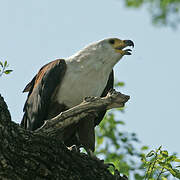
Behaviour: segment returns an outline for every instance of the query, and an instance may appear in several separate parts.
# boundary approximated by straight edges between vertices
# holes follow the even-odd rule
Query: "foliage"
[[[117,116],[117,109],[116,111],[108,113],[104,119],[101,123],[97,128],[96,135],[96,143],[97,141],[96,150],[96,155],[103,158],[106,163],[113,163],[116,169],[117,169],[122,173],[129,177],[129,175],[133,179],[139,180],[148,179],[155,180],[155,179],[159,180],[164,178],[164,180],[172,174],[176,178],[180,179],[180,172],[177,168],[179,167],[173,167],[172,163],[176,162],[180,162],[175,155],[168,155],[168,151],[161,150],[161,146],[157,151],[152,150],[146,156],[145,153],[149,148],[146,146],[142,146],[140,149],[139,141],[135,133],[129,133],[121,131],[121,126],[124,125],[124,122],[115,118],[115,113]],[[114,173],[114,168],[110,168],[111,172]]]
[[[166,25],[173,27],[177,27],[180,21],[180,12],[179,14],[180,6],[180,0],[125,0],[125,3],[126,7],[139,8],[143,6],[147,7],[152,17],[153,24]]]
[[[142,160],[146,168],[145,179],[152,179],[152,180],[156,178],[157,180],[164,179],[164,180],[167,179],[167,172],[168,172],[178,179],[180,179],[180,170],[178,170],[178,167],[180,167],[180,164],[179,166],[175,166],[176,161],[177,162],[180,162],[180,159],[176,159],[178,158],[174,155],[169,155],[168,151],[166,150],[161,150],[162,147],[160,146],[157,150],[153,151],[155,150],[150,151],[146,156],[144,155],[142,156]]]
[[[131,133],[123,132],[120,131],[121,127],[121,125],[124,125],[124,122],[120,120],[115,120],[115,116],[114,113],[116,112],[109,112],[99,126],[97,127],[96,136],[96,143],[97,141],[96,150],[96,154],[104,159],[106,163],[113,163],[116,168],[122,173],[129,177],[130,173],[134,178],[138,176],[139,177],[138,179],[143,178],[142,172],[141,174],[142,168],[142,164],[140,160],[143,154],[141,153],[148,149],[149,148],[145,146],[140,149],[142,150],[137,150],[136,146],[139,141],[137,138],[135,133]],[[113,172],[113,168],[109,169]]]
[[[180,173],[177,168],[172,167],[172,163],[179,161],[174,154],[169,156],[167,151],[161,150],[161,146],[157,151],[151,151],[146,156],[145,154],[149,148],[148,146],[142,146],[141,148],[140,142],[137,137],[135,133],[124,132],[121,130],[123,125],[125,125],[124,121],[119,119],[120,115],[125,112],[125,109],[121,109],[117,109],[107,113],[107,114],[101,123],[96,130],[96,155],[99,157],[104,159],[106,163],[113,163],[116,169],[117,169],[122,173],[131,178],[130,179],[140,180],[147,179],[155,180],[155,179],[159,180],[164,178],[164,180],[172,174],[175,178],[180,178]],[[116,87],[120,87],[124,86],[124,82],[118,82],[114,84]],[[114,172],[114,168],[109,168],[112,173]]]
[[[0,62],[0,77],[4,74],[9,74],[14,70],[7,69],[9,66],[6,60],[4,63],[1,61]]]
[[[142,172],[141,174],[142,168],[142,163],[140,160],[143,154],[148,148],[147,146],[144,146],[139,150],[136,148],[139,141],[135,133],[130,133],[121,131],[121,126],[125,125],[124,121],[117,119],[120,115],[120,113],[124,113],[125,110],[121,108],[121,109],[112,110],[112,111],[107,113],[107,114],[101,123],[96,129],[96,156],[101,157],[106,161],[104,162],[113,163],[114,165],[119,171],[127,176],[132,175],[135,179],[135,176],[140,178],[142,179],[144,174]],[[124,86],[124,82],[116,82],[114,87],[120,88]],[[113,168],[109,169],[113,172],[114,170]]]

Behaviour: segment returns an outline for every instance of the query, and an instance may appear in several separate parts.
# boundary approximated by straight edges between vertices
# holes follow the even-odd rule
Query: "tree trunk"
[[[84,153],[82,153],[71,151],[57,138],[59,135],[58,123],[62,126],[61,128],[67,127],[68,118],[78,117],[81,118],[80,115],[84,114],[86,115],[91,112],[93,108],[82,111],[77,115],[77,111],[74,115],[71,114],[63,120],[61,119],[59,123],[57,119],[60,119],[60,116],[63,117],[70,112],[57,116],[53,124],[48,124],[49,121],[41,128],[37,131],[33,132],[25,130],[15,123],[11,121],[11,117],[6,104],[0,95],[0,179],[5,180],[43,180],[48,179],[57,180],[80,180],[78,179],[87,180],[106,180],[104,179],[111,180],[122,180],[127,178],[121,177],[117,171],[113,176],[108,169],[108,165],[104,164],[104,162],[99,160],[95,158],[90,157]],[[126,99],[120,103],[123,104],[129,99],[126,95]],[[109,105],[103,105],[108,109]],[[61,123],[66,121],[66,124],[61,125],[63,124]],[[114,98],[110,98],[111,100]],[[76,122],[78,121],[76,118]],[[54,128],[50,128],[54,126]]]

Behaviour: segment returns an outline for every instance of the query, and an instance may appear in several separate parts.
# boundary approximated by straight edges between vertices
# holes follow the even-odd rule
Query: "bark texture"
[[[71,151],[61,142],[61,136],[63,129],[73,123],[77,123],[82,117],[86,117],[90,113],[96,115],[96,111],[103,108],[110,109],[116,107],[121,107],[128,101],[129,97],[120,93],[113,91],[104,98],[86,98],[83,103],[69,110],[46,122],[43,127],[34,132],[25,130],[11,120],[11,117],[4,99],[0,95],[0,180],[27,180],[43,180],[47,179],[58,180],[106,180],[123,180],[127,178],[121,177],[116,170],[114,176],[109,172],[108,167],[104,162],[82,153]]]

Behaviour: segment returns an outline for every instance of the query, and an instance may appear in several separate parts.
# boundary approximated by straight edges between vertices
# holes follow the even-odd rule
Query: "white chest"
[[[69,65],[66,72],[60,87],[57,94],[57,98],[58,102],[62,104],[62,103],[69,107],[72,107],[81,103],[82,102],[84,97],[89,96],[101,96],[102,93],[107,83],[111,70],[107,71],[108,70],[99,70],[91,69],[81,68],[78,70],[73,67]]]

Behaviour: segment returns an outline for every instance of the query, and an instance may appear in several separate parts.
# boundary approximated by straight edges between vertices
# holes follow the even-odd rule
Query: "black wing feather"
[[[106,86],[101,96],[101,97],[105,97],[110,90],[111,89],[113,89],[114,85],[114,72],[113,69],[111,73],[110,73],[108,81]],[[107,110],[103,110],[99,112],[98,111],[98,116],[95,120],[94,122],[96,127],[97,124],[98,126],[100,122],[101,122],[105,115],[106,111]]]
[[[42,67],[39,72],[27,86],[27,90],[25,91],[29,91],[28,97],[25,104],[24,109],[24,115],[21,124],[24,128],[31,130],[34,130],[42,126],[47,116],[48,110],[49,107],[51,102],[51,98],[56,89],[62,80],[64,76],[66,69],[66,64],[64,60],[60,59],[58,59]]]

